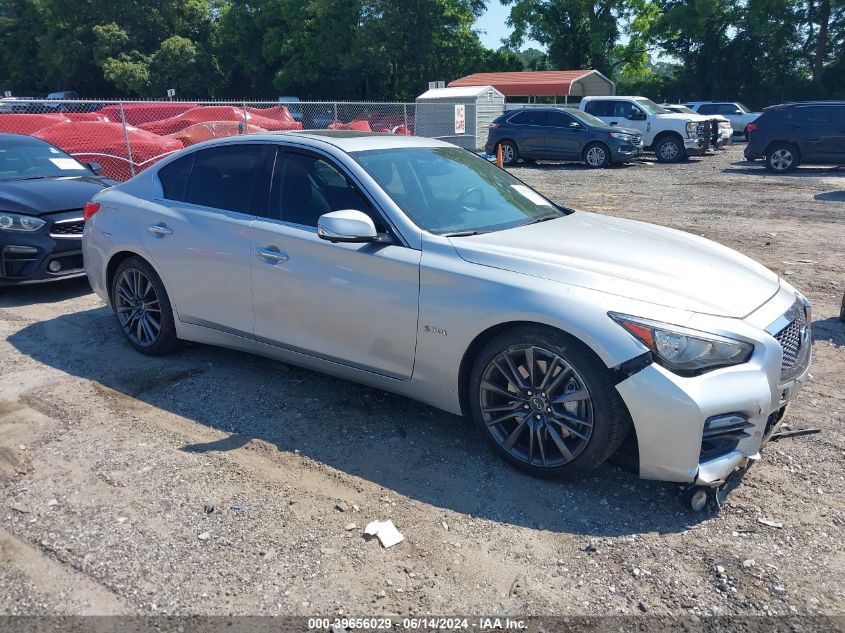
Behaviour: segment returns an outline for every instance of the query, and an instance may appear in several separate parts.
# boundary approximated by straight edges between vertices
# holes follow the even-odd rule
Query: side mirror
[[[378,241],[378,234],[371,218],[359,210],[341,210],[327,213],[318,218],[317,233],[320,238],[334,243],[338,242],[357,243]]]
[[[101,175],[103,168],[102,164],[95,162],[89,162],[85,164],[89,169],[97,175]]]
[[[742,115],[743,113],[743,111],[738,109],[731,114],[738,115]]]
[[[646,120],[647,117],[645,113],[640,111],[630,113],[627,118],[630,120]]]
[[[581,129],[582,127],[579,123],[575,121],[571,121],[568,125],[569,128],[576,129]]]

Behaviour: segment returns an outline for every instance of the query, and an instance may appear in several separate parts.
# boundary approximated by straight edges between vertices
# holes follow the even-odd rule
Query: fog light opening
[[[55,273],[59,272],[62,268],[62,267],[61,263],[57,260],[52,260],[48,265],[48,270],[53,273]]]

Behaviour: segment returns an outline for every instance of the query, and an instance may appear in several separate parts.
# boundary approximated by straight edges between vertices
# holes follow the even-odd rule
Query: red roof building
[[[615,94],[615,83],[596,70],[569,70],[565,71],[534,71],[477,73],[449,82],[448,87],[485,86],[493,86],[507,97],[526,97],[551,96],[555,97],[584,96],[606,96]]]

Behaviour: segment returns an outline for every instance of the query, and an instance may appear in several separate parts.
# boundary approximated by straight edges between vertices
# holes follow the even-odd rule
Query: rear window
[[[703,115],[710,114],[714,114],[718,112],[718,104],[701,104],[698,109],[698,113]]]

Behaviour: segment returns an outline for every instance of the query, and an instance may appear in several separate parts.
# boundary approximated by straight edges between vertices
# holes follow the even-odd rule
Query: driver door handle
[[[148,226],[148,232],[155,236],[159,237],[163,237],[168,236],[173,234],[173,230],[164,223]]]
[[[284,262],[288,261],[289,257],[285,254],[277,250],[273,250],[269,248],[260,248],[256,251],[258,256],[266,260],[274,263],[279,262]]]

